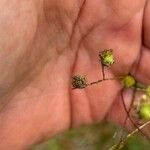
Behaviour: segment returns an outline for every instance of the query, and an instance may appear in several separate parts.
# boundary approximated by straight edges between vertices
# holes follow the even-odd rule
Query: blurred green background
[[[37,145],[31,148],[31,150],[107,150],[113,145],[118,142],[120,137],[119,133],[121,134],[120,130],[121,128],[110,124],[105,122],[105,124],[103,121],[103,123],[86,126],[83,126],[79,128],[75,129],[73,129],[62,134],[57,136],[54,138],[43,143],[39,145]],[[129,139],[124,146],[122,150],[150,150],[150,143],[143,137],[139,135],[135,135],[135,136]]]

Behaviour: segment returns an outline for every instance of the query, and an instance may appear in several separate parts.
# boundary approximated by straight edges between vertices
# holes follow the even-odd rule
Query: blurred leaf
[[[112,145],[116,142],[115,139],[116,137],[113,138],[115,132],[117,131],[118,127],[115,126],[111,124],[104,122],[106,123],[94,124],[96,125],[83,126],[79,128],[68,131],[63,134],[59,135],[52,139],[39,145],[34,146],[30,149],[33,150],[106,150]],[[150,148],[150,143],[147,142],[144,138],[135,136],[137,137],[130,138],[127,142],[122,150],[149,150]]]

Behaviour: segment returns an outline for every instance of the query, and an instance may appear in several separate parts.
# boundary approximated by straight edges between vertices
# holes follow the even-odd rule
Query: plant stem
[[[150,121],[147,122],[140,126],[139,129],[135,129],[135,130],[128,134],[125,139],[122,140],[121,143],[118,143],[120,144],[118,148],[118,144],[113,145],[113,146],[108,149],[109,150],[117,150],[118,149],[119,150],[123,147],[125,143],[128,139],[139,131],[140,128],[141,129],[142,129],[149,124],[150,124]]]
[[[122,76],[118,76],[114,77],[108,78],[98,80],[93,82],[91,82],[86,85],[87,86],[83,88],[79,88],[81,89],[83,89],[87,87],[88,86],[89,86],[100,83],[101,82],[111,80],[118,80],[122,78]],[[78,88],[72,88],[72,90],[78,89]]]
[[[105,79],[105,68],[103,64],[101,62],[102,70],[102,75],[104,81]]]
[[[115,80],[117,78],[105,78],[107,79],[103,79],[92,82],[86,85],[89,86],[95,84],[97,84],[101,82],[111,80]]]

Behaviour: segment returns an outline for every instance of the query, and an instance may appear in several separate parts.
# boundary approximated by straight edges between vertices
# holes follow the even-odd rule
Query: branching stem
[[[119,150],[123,147],[127,140],[139,131],[140,128],[140,130],[144,128],[146,126],[150,124],[150,121],[149,121],[145,123],[139,127],[139,129],[135,129],[135,130],[128,134],[125,139],[122,140],[120,144],[119,142],[119,147],[118,144],[116,144],[109,148],[108,150]]]

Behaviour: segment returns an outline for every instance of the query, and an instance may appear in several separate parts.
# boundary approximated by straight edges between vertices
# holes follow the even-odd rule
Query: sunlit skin
[[[88,81],[91,82],[102,78],[101,66],[98,60],[99,51],[106,49],[114,49],[115,62],[111,68],[106,69],[105,76],[110,78],[117,75],[128,74],[130,71],[140,81],[144,83],[150,83],[150,51],[150,0],[140,0],[133,1],[129,0],[37,0],[0,0],[0,95],[1,99],[0,124],[0,149],[20,150],[26,148],[31,145],[74,127],[84,124],[92,123],[103,120],[104,118],[117,123],[122,123],[125,115],[121,101],[119,98],[119,93],[122,87],[117,81],[106,81],[97,85],[93,85],[84,89],[76,90],[71,90],[70,78],[75,74],[87,75]],[[125,99],[127,103],[130,101],[130,91],[126,93]],[[136,65],[141,55],[140,63],[137,69]]]

